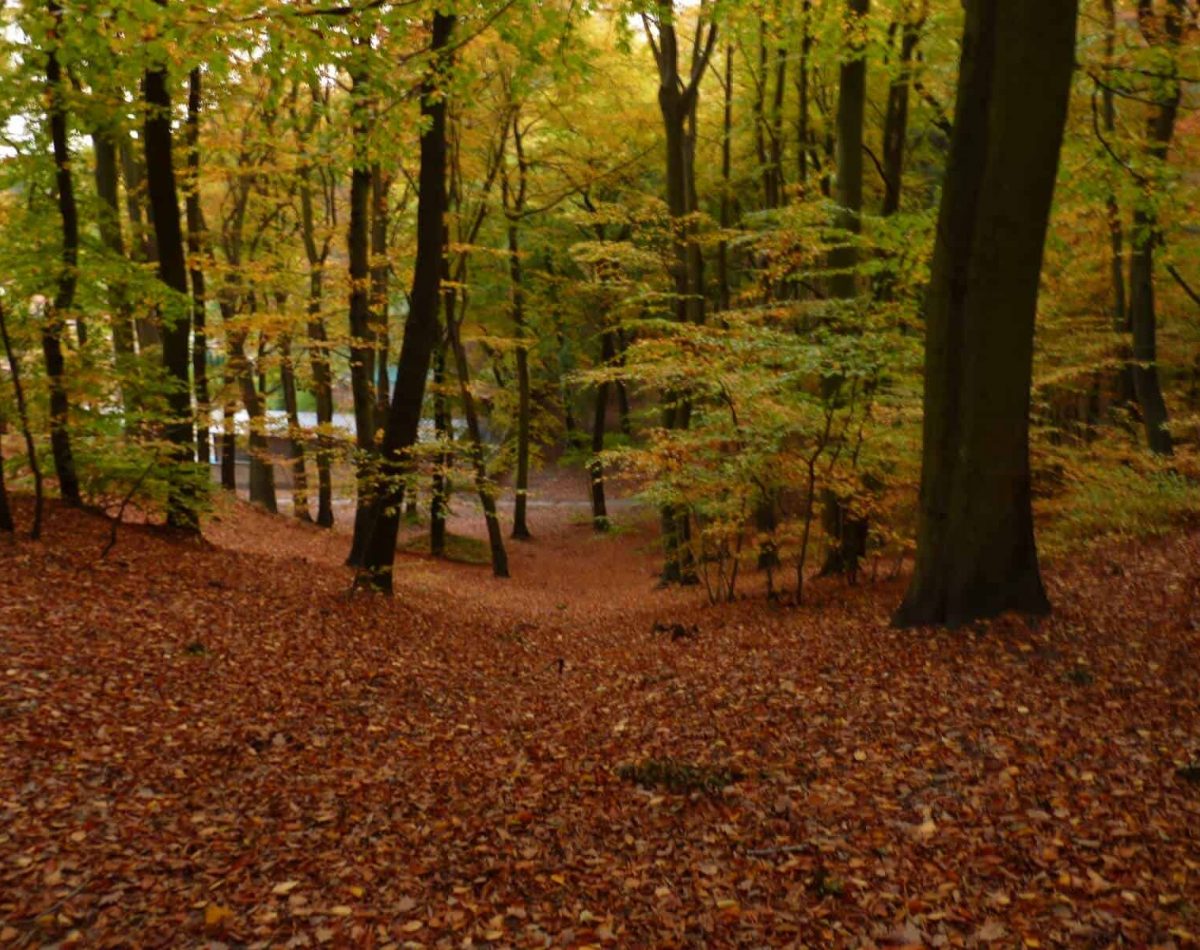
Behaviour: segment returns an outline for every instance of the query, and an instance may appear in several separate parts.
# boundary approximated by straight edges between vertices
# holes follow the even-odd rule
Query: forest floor
[[[1200,912],[1200,532],[1105,548],[1046,570],[1056,613],[1036,627],[1008,617],[964,631],[895,631],[887,623],[903,584],[819,582],[804,608],[769,607],[760,596],[711,608],[697,589],[656,591],[653,523],[626,507],[615,535],[597,539],[571,504],[534,508],[534,543],[510,544],[513,580],[493,580],[487,567],[401,556],[394,600],[349,592],[345,537],[225,502],[199,542],[183,542],[142,526],[125,526],[103,560],[110,526],[98,517],[51,506],[43,542],[0,542],[0,948],[36,946],[786,946],[1195,946]],[[689,636],[651,632],[655,624],[680,624]]]

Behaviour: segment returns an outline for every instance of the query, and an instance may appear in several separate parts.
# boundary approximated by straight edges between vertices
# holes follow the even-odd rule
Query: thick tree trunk
[[[204,466],[210,465],[210,412],[207,370],[206,295],[204,266],[206,238],[206,229],[200,201],[199,186],[200,158],[199,141],[202,80],[199,66],[190,70],[186,128],[188,183],[185,204],[190,279],[192,291],[192,379],[197,416],[196,437],[197,462]]]
[[[446,204],[446,100],[439,90],[440,70],[448,67],[452,55],[446,52],[456,17],[435,12],[432,21],[431,49],[435,62],[422,84],[421,112],[424,121],[420,144],[419,193],[417,215],[417,248],[408,318],[405,323],[392,398],[381,452],[387,478],[374,506],[369,541],[364,551],[363,578],[372,586],[390,594],[398,528],[404,496],[403,478],[411,464],[408,454],[417,441],[427,375],[438,334],[438,319],[443,247],[443,220]]]
[[[172,153],[171,106],[166,69],[150,69],[144,74],[143,91],[147,109],[143,130],[148,192],[158,250],[158,274],[164,284],[178,295],[180,304],[188,295],[188,278]],[[164,316],[162,334],[162,365],[170,382],[167,400],[170,417],[163,434],[173,447],[167,514],[168,525],[190,532],[199,532],[199,520],[196,501],[197,481],[190,472],[194,442],[190,393],[190,319],[187,309],[173,307]]]
[[[78,213],[75,201],[68,143],[67,117],[63,98],[61,69],[56,52],[54,48],[48,53],[46,69],[49,121],[56,174],[55,183],[62,233],[61,262],[54,299],[43,321],[41,339],[49,387],[51,448],[62,497],[68,504],[77,505],[82,503],[69,432],[70,403],[67,389],[62,337],[65,317],[73,307],[77,282],[77,264],[79,241]],[[59,5],[52,0],[48,8],[58,31],[62,17]],[[82,317],[77,315],[80,343],[86,341]]]
[[[1029,419],[1034,327],[1041,265],[1073,70],[1077,3],[1046,4],[1041,0],[968,0],[956,112],[938,223],[927,304],[923,452],[916,569],[906,597],[895,618],[902,625],[939,624],[958,625],[1011,610],[1037,614],[1050,609],[1039,572],[1032,517],[1029,454]]]

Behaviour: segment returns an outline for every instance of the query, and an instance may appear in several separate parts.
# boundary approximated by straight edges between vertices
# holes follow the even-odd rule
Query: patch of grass
[[[487,542],[481,539],[449,533],[446,534],[445,559],[453,562],[477,565],[489,565],[491,561],[490,550]],[[403,552],[425,555],[429,554],[429,538],[427,534],[420,534],[402,541],[398,549]]]
[[[1098,542],[1120,539],[1135,539],[1162,535],[1200,518],[1200,483],[1189,469],[1194,460],[1182,458],[1175,460],[1176,468],[1154,467],[1152,461],[1139,461],[1138,466],[1121,464],[1087,466],[1067,481],[1063,491],[1044,507],[1049,517],[1039,533],[1039,546],[1051,554],[1065,554],[1087,549]]]
[[[696,792],[712,795],[743,778],[744,774],[735,768],[684,762],[672,759],[658,759],[650,758],[637,763],[624,764],[618,767],[617,773],[620,778],[648,789],[658,789],[678,794],[689,794]]]

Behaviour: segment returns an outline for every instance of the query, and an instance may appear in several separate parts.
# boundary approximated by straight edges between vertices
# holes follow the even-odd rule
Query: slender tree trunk
[[[796,72],[796,79],[798,99],[797,120],[797,181],[803,187],[807,185],[809,171],[810,155],[816,157],[810,122],[810,62],[813,39],[811,25],[811,0],[803,0],[801,11],[801,42],[800,55]]]
[[[404,475],[411,464],[408,454],[417,441],[427,373],[438,335],[438,317],[443,249],[443,218],[446,206],[446,101],[439,93],[440,70],[448,69],[453,55],[447,50],[456,17],[435,12],[432,19],[431,43],[434,65],[422,83],[421,109],[423,121],[420,143],[419,195],[417,214],[417,248],[409,313],[405,325],[388,419],[382,446],[382,458],[388,478],[373,508],[369,541],[365,548],[363,576],[374,588],[390,593],[400,515],[404,497]]]
[[[44,504],[44,489],[42,471],[39,463],[21,377],[19,360],[14,350],[8,330],[3,301],[0,299],[0,339],[3,343],[10,371],[18,417],[22,430],[30,469],[34,479],[35,502],[33,523],[30,532],[30,539],[35,540],[40,538]]]
[[[2,440],[0,440],[0,532],[6,532],[11,535],[15,532],[15,528],[4,476],[4,464]],[[0,435],[5,429],[5,418],[0,412]]]
[[[733,186],[731,181],[733,128],[732,124],[733,84],[733,44],[727,44],[725,57],[721,163],[721,190],[719,210],[719,223],[723,233],[717,249],[717,272],[718,294],[717,307],[719,311],[727,311],[730,307],[730,287],[728,253],[728,243],[724,235],[732,225]]]
[[[73,308],[77,281],[77,262],[79,242],[78,212],[75,202],[61,70],[55,46],[48,54],[46,71],[49,121],[56,174],[56,194],[60,216],[62,239],[61,262],[54,299],[43,321],[41,339],[49,386],[51,448],[62,497],[69,504],[78,505],[82,503],[69,432],[70,403],[67,389],[62,337],[65,317]],[[62,15],[58,3],[50,1],[49,10],[55,24],[54,42],[60,42],[57,32],[61,27]],[[77,315],[80,343],[86,342],[82,317]]]
[[[390,265],[388,257],[389,193],[392,179],[384,174],[378,162],[371,168],[371,308],[374,323],[377,419],[386,419],[388,413],[389,391],[388,365],[389,355],[389,285]]]
[[[221,487],[225,490],[236,495],[237,486],[236,471],[236,428],[235,424],[236,402],[226,401],[223,406],[222,415],[222,429],[220,459]],[[227,363],[221,387],[227,391],[231,391],[234,385]]]
[[[359,63],[352,77],[355,119],[353,127],[355,163],[351,173],[349,226],[347,239],[350,283],[349,309],[351,386],[356,428],[357,467],[355,520],[351,549],[347,562],[354,567],[362,564],[372,517],[373,485],[377,475],[375,433],[374,327],[370,309],[370,264],[369,260],[371,173],[364,154],[369,133],[369,109],[366,101],[368,81],[365,63]]]
[[[786,50],[780,45],[776,45],[774,52],[774,86],[770,120],[770,145],[769,149],[771,170],[772,207],[780,207],[786,203],[786,185],[783,163],[783,136],[784,102],[786,88],[787,62]],[[780,13],[778,2],[775,6],[777,17]]]
[[[484,514],[487,529],[493,573],[498,578],[510,577],[506,550],[496,508],[494,492],[487,475],[481,428],[474,399],[470,389],[470,371],[460,332],[461,318],[452,320],[448,328],[449,343],[454,356],[459,383],[459,391],[470,444],[471,459],[476,488]]]
[[[280,366],[281,382],[289,428],[289,435],[293,488],[293,510],[296,518],[304,522],[312,522],[308,504],[308,487],[305,463],[305,435],[299,419],[297,391],[290,336],[284,334],[280,339]]]
[[[197,462],[206,468],[210,463],[210,412],[207,370],[206,297],[205,276],[203,264],[205,258],[206,228],[200,201],[199,187],[200,159],[199,143],[202,79],[199,66],[190,70],[186,128],[188,188],[185,202],[190,279],[192,290],[192,378],[197,415],[196,440]]]
[[[254,373],[245,349],[247,330],[231,325],[234,316],[231,312],[225,322],[226,327],[229,364],[240,388],[243,404],[247,410],[249,429],[250,480],[249,491],[251,503],[260,505],[273,514],[278,510],[274,480],[274,468],[269,449],[263,401],[255,384]]]
[[[518,393],[517,448],[515,483],[514,520],[511,536],[518,540],[530,540],[532,536],[527,523],[527,509],[531,447],[531,404],[528,338],[525,310],[525,292],[520,245],[520,221],[525,209],[528,179],[528,166],[524,151],[519,109],[514,109],[512,120],[512,136],[517,166],[517,186],[510,189],[508,172],[501,172],[503,204],[506,212],[511,314],[517,342],[515,356]]]
[[[97,220],[101,241],[114,258],[114,264],[124,261],[126,253],[120,217],[119,198],[119,162],[116,141],[111,129],[101,128],[92,134],[94,157],[94,180],[99,203]],[[108,297],[111,310],[111,327],[115,364],[120,382],[123,412],[127,428],[136,402],[133,396],[131,374],[134,367],[134,344],[132,314],[128,287],[123,277],[108,280]]]
[[[309,358],[311,364],[318,430],[317,438],[318,506],[317,524],[322,527],[332,527],[334,520],[332,506],[332,474],[331,470],[334,445],[331,431],[333,420],[332,376],[330,367],[326,331],[321,312],[322,288],[322,269],[318,266],[310,270],[310,288],[308,302],[308,318]]]
[[[841,65],[837,114],[837,139],[836,150],[838,211],[835,224],[846,236],[830,254],[830,265],[832,270],[831,289],[834,297],[845,299],[853,298],[857,292],[857,276],[855,272],[859,257],[856,241],[861,229],[861,219],[863,184],[863,125],[866,96],[866,54],[858,33],[863,29],[869,6],[869,0],[846,0],[847,14],[848,50]]]
[[[1043,0],[968,0],[956,111],[939,216],[927,303],[923,454],[916,570],[895,622],[903,625],[944,624],[954,626],[1009,610],[1042,614],[1050,608],[1039,572],[1032,517],[1029,454],[1029,419],[1034,328],[1042,257],[1068,104],[1075,49],[1076,2],[1047,5]]]
[[[430,508],[430,552],[432,557],[444,557],[446,544],[446,523],[451,489],[450,468],[452,457],[450,452],[444,449],[438,454],[433,475]],[[445,355],[446,343],[444,337],[438,342],[433,355],[434,409],[434,420],[436,437],[439,443],[445,444],[451,439],[451,423],[445,391]],[[447,326],[453,317],[456,304],[456,295],[452,289],[443,294]]]
[[[135,150],[128,136],[123,134],[119,142],[119,154],[125,186],[126,208],[130,224],[130,259],[139,263],[157,263],[159,258],[152,217],[147,202],[147,187],[144,163]],[[145,354],[162,344],[160,329],[156,318],[152,316],[140,316],[135,318],[136,337],[139,353]]]
[[[180,304],[188,295],[188,276],[172,153],[171,104],[166,68],[156,68],[144,72],[143,90],[147,111],[143,129],[148,191],[158,250],[158,274],[164,284],[177,294]],[[162,365],[170,382],[167,401],[170,418],[164,428],[164,435],[173,447],[167,514],[168,525],[192,533],[198,533],[197,482],[190,472],[194,441],[190,392],[190,321],[188,311],[172,302],[171,312],[164,314],[162,337]],[[164,7],[167,0],[157,0]]]
[[[606,379],[597,385],[593,418],[591,448],[592,456],[589,466],[591,489],[592,513],[593,529],[598,532],[608,531],[610,524],[607,511],[603,466],[600,457],[604,447],[609,384]],[[602,351],[601,355],[602,363],[606,366],[610,365],[616,355],[612,331],[606,329],[601,336]]]
[[[1129,316],[1133,340],[1132,370],[1134,389],[1141,410],[1149,447],[1156,455],[1173,455],[1173,440],[1168,428],[1168,413],[1162,390],[1157,361],[1157,323],[1154,281],[1154,249],[1161,239],[1155,197],[1147,187],[1134,211],[1129,285],[1130,291]],[[1177,70],[1176,60],[1188,14],[1184,0],[1166,0],[1164,14],[1157,16],[1152,0],[1139,0],[1138,17],[1143,35],[1149,46],[1166,49],[1171,55],[1171,73]],[[1167,82],[1167,92],[1155,108],[1148,122],[1146,153],[1155,163],[1151,175],[1159,177],[1167,158],[1177,119],[1182,92],[1182,82],[1173,75]]]
[[[901,31],[898,72],[890,83],[884,124],[882,160],[885,190],[881,212],[886,218],[900,210],[913,60],[927,13],[927,0],[920,0],[922,7],[915,17],[906,6]]]

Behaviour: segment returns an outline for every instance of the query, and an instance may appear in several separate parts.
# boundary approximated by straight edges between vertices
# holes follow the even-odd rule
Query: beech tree
[[[1029,421],[1034,329],[1042,259],[1073,70],[1077,3],[1046,4],[1037,0],[968,0],[953,133],[943,189],[926,310],[923,454],[915,574],[895,621],[901,625],[960,624],[1009,610],[1038,614],[1050,609],[1038,568],[1031,503]]]

